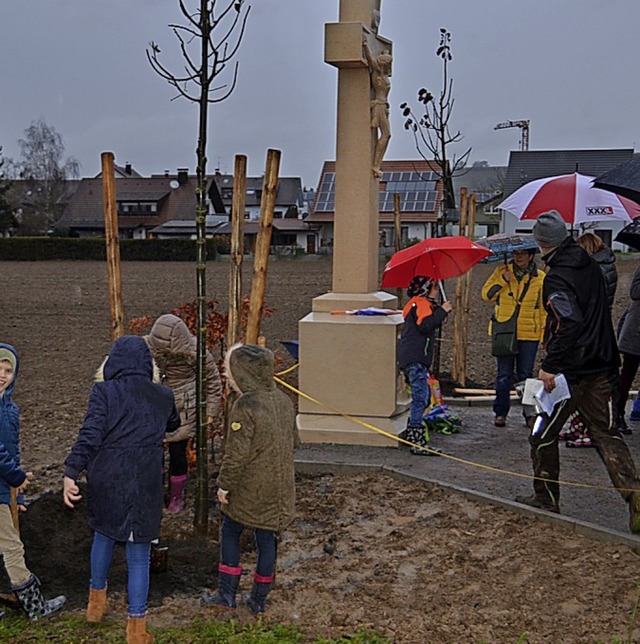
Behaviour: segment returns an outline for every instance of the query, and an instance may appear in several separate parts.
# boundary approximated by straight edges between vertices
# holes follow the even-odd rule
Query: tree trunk
[[[208,51],[210,28],[210,18],[207,0],[200,0],[200,27],[202,35],[201,56],[203,63],[200,74],[201,89],[199,103],[199,125],[197,150],[196,227],[196,241],[197,329],[196,410],[196,487],[194,521],[194,529],[197,534],[206,535],[208,531],[209,489],[206,410],[206,244],[206,222],[207,206],[206,202],[207,186],[206,167],[207,123],[209,86],[208,71],[204,61],[208,61]]]

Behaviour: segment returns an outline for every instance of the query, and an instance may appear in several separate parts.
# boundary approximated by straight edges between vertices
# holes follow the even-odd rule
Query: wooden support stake
[[[257,237],[254,261],[254,267],[246,336],[246,343],[257,344],[260,331],[260,325],[264,303],[269,252],[278,179],[279,168],[281,152],[270,148],[267,153],[266,170],[263,182],[263,189],[261,202],[260,225]]]
[[[241,331],[242,287],[242,268],[244,253],[244,219],[246,188],[246,179],[247,157],[243,155],[235,155],[234,185],[231,218],[231,229],[230,256],[231,260],[229,286],[229,300],[227,342],[227,348],[240,341]]]
[[[104,209],[106,253],[107,260],[110,307],[112,327],[111,331],[113,341],[124,334],[124,310],[122,296],[117,208],[114,166],[114,155],[110,152],[103,152],[101,156],[102,168],[103,201]]]
[[[395,252],[402,250],[401,227],[400,194],[396,191],[394,194],[394,240]],[[399,288],[395,290],[398,301],[398,308],[403,308],[403,289]]]
[[[472,268],[465,275],[463,298],[463,310],[462,339],[463,355],[461,361],[461,366],[460,381],[463,386],[466,381],[466,361],[468,344],[469,330],[470,300]],[[469,198],[468,203],[468,236],[473,241],[475,234],[476,198],[476,194],[472,193]]]
[[[456,281],[455,293],[454,316],[453,351],[452,359],[451,376],[453,381],[464,385],[465,383],[460,381],[461,368],[461,360],[463,353],[461,344],[462,338],[461,330],[463,313],[462,308],[462,304],[463,284],[464,276],[459,276]],[[467,188],[463,186],[460,190],[460,235],[464,236],[466,231],[467,217]]]

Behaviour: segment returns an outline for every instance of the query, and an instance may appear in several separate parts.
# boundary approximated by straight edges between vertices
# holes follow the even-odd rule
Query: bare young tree
[[[434,160],[438,168],[438,173],[443,183],[443,208],[441,222],[441,234],[445,236],[448,213],[456,207],[456,202],[453,184],[453,178],[461,175],[471,152],[470,147],[459,157],[454,153],[449,154],[451,146],[461,141],[463,137],[459,131],[453,133],[450,129],[450,122],[455,101],[453,94],[453,80],[449,75],[449,64],[452,60],[451,45],[451,33],[441,27],[439,44],[436,54],[442,61],[443,77],[442,87],[437,99],[425,87],[419,90],[417,96],[418,101],[423,107],[424,113],[419,117],[405,101],[400,107],[405,118],[404,128],[413,133],[416,148],[421,157],[426,160]]]
[[[60,134],[42,119],[37,119],[25,131],[25,137],[18,140],[21,151],[21,160],[16,164],[19,174],[19,178],[23,181],[21,190],[24,209],[30,212],[48,228],[54,225],[61,217],[69,198],[69,179],[78,179],[80,166],[77,160],[72,157],[65,158],[65,146]]]
[[[152,41],[146,53],[152,68],[178,92],[174,98],[182,97],[199,105],[199,121],[197,146],[196,229],[197,267],[196,271],[197,293],[197,363],[196,386],[197,405],[196,412],[196,452],[197,456],[196,501],[194,524],[197,533],[206,534],[208,527],[208,468],[206,410],[206,237],[207,194],[206,157],[209,104],[221,102],[230,96],[236,85],[238,70],[238,61],[228,69],[237,53],[243,38],[250,8],[244,0],[200,0],[196,9],[190,9],[186,0],[177,0],[185,23],[169,25],[178,41],[184,64],[183,73],[175,74],[160,62],[161,48]],[[225,77],[230,78],[226,83],[221,80]]]

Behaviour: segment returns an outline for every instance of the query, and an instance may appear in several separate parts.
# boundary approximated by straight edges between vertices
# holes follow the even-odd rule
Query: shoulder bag
[[[521,304],[529,287],[531,277],[529,274],[529,278],[516,305],[515,309],[511,317],[505,321],[501,322],[496,319],[495,308],[491,318],[492,342],[492,355],[495,357],[504,357],[517,355],[518,351],[517,328],[517,321]]]

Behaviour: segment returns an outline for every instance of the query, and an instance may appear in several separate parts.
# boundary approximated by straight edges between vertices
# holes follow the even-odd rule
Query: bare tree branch
[[[400,107],[405,118],[405,129],[410,130],[414,138],[414,145],[419,155],[426,161],[434,163],[437,168],[436,172],[443,184],[443,210],[441,218],[441,232],[445,235],[447,210],[455,208],[455,196],[453,188],[453,178],[460,175],[463,171],[471,153],[470,147],[459,157],[454,153],[450,154],[450,146],[460,142],[463,137],[459,130],[452,134],[449,124],[452,117],[455,100],[453,94],[453,79],[449,75],[449,64],[452,60],[451,45],[451,34],[443,27],[440,31],[440,42],[435,54],[442,59],[442,86],[437,99],[425,88],[420,89],[417,94],[418,102],[424,106],[424,114],[418,119],[412,109],[405,101]]]

